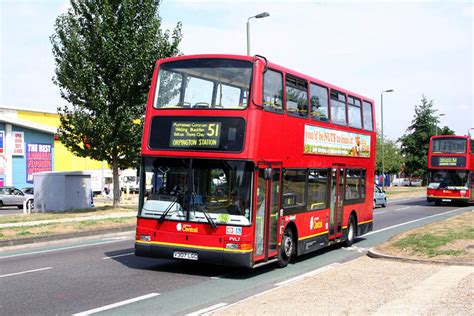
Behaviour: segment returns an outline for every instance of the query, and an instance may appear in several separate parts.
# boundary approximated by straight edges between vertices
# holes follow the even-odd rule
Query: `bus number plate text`
[[[198,255],[197,253],[185,252],[178,251],[174,251],[173,256],[174,258],[179,259],[196,260],[198,260]]]

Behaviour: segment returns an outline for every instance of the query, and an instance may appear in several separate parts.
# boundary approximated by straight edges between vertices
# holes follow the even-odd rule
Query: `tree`
[[[376,174],[382,174],[382,168],[386,174],[395,173],[399,173],[403,165],[403,157],[400,152],[400,150],[397,146],[396,142],[387,138],[388,137],[384,136],[384,169],[382,166],[382,144],[381,135],[379,131],[377,131],[376,150]]]
[[[439,117],[434,113],[438,110],[434,109],[433,100],[428,101],[423,94],[420,105],[415,105],[415,114],[411,124],[404,135],[399,140],[401,143],[401,152],[405,157],[405,171],[408,175],[425,179],[427,168],[427,157],[429,146],[430,137],[436,134],[437,125],[439,122]],[[451,134],[455,133],[446,127],[441,131],[445,134]]]
[[[61,125],[59,129],[58,136],[67,148],[77,155],[107,162],[113,169],[114,207],[119,205],[120,191],[118,178],[119,170],[137,166],[138,161],[146,102],[154,64],[157,59],[179,54],[178,46],[181,40],[181,23],[171,32],[161,32],[161,20],[158,14],[159,1],[151,1],[125,0],[121,1],[105,0],[100,1],[88,0],[71,0],[71,6],[67,13],[58,16],[55,23],[55,31],[51,38],[56,64],[54,82],[60,89],[61,97],[69,103],[58,109]]]

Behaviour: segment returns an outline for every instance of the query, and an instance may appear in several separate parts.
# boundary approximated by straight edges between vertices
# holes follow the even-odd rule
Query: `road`
[[[133,241],[130,237],[101,239],[0,253],[0,315],[50,314],[69,315],[79,313],[89,314],[94,313],[116,315],[143,314],[185,314],[229,304],[274,287],[280,283],[331,264],[345,262],[364,255],[367,249],[383,242],[392,236],[406,230],[462,213],[468,208],[460,206],[447,206],[435,207],[421,199],[392,201],[388,207],[374,209],[374,231],[357,239],[352,247],[346,248],[335,246],[297,259],[284,269],[277,269],[273,264],[252,270],[244,270],[155,259],[139,258],[133,255]]]
[[[4,207],[0,207],[0,216],[5,215],[12,215],[23,214],[23,209],[19,209],[18,207],[14,206],[2,206]]]

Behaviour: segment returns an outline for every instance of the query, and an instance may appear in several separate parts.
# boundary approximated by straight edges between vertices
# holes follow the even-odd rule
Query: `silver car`
[[[374,185],[374,191],[373,208],[377,207],[378,206],[386,207],[387,203],[387,200],[385,192],[381,188],[376,185]]]
[[[0,188],[0,207],[5,206],[16,206],[20,209],[23,208],[23,202],[27,201],[28,208],[32,209],[34,204],[33,200],[34,196],[30,194],[26,194],[20,190],[14,187],[9,187],[5,186]]]

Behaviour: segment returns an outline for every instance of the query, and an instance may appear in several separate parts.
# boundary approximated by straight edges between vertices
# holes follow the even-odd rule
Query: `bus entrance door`
[[[332,239],[342,236],[342,222],[343,212],[344,190],[344,165],[336,165],[332,167],[331,178],[331,192],[330,205],[329,228],[329,238]]]
[[[254,257],[254,261],[266,260],[270,257],[276,256],[278,248],[278,220],[280,207],[281,175],[281,166],[269,165],[259,165],[257,179],[256,201],[255,218],[255,234]]]

